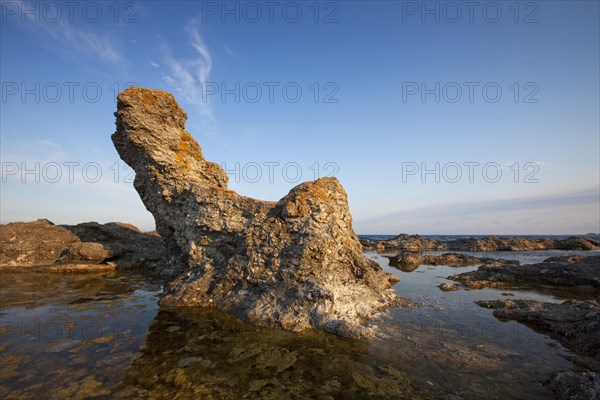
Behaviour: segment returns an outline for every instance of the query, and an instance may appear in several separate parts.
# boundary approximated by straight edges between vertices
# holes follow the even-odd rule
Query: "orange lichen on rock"
[[[278,202],[256,200],[227,189],[228,176],[222,167],[203,158],[200,146],[185,129],[186,115],[171,95],[164,92],[133,88],[118,95],[116,131],[112,138],[119,155],[137,172],[135,187],[147,208],[154,216],[157,229],[166,244],[167,256],[165,267],[174,278],[166,289],[161,301],[165,305],[197,305],[221,308],[258,324],[297,331],[313,327],[352,337],[368,336],[371,332],[363,323],[396,302],[397,297],[391,287],[390,275],[382,271],[378,264],[363,257],[358,239],[353,231],[346,193],[335,177],[299,184]]]

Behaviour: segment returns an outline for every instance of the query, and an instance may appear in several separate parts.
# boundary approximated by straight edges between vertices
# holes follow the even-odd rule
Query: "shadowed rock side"
[[[382,271],[378,264],[363,257],[360,244],[353,230],[345,191],[335,178],[326,178],[301,184],[278,202],[261,201],[239,195],[227,189],[228,177],[221,167],[204,159],[199,144],[183,129],[187,116],[168,92],[131,87],[118,96],[117,129],[111,138],[122,159],[136,171],[134,185],[146,207],[154,216],[157,228],[165,243],[170,272],[174,277],[162,300],[162,304],[215,306],[262,325],[299,331],[312,326],[350,337],[369,335],[369,330],[362,325],[363,320],[394,304],[398,298],[390,288],[395,279]]]

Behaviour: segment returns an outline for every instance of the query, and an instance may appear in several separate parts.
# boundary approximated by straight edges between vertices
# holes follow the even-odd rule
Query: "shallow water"
[[[0,397],[8,399],[43,398],[274,398],[312,398],[333,399],[360,398],[499,398],[547,399],[553,397],[543,384],[551,373],[572,368],[571,354],[557,342],[515,322],[500,322],[493,317],[491,311],[477,306],[472,300],[506,298],[506,291],[491,289],[472,291],[442,292],[436,287],[450,275],[471,270],[477,267],[422,266],[409,273],[389,267],[386,258],[376,253],[365,253],[402,280],[394,287],[401,296],[409,297],[422,306],[411,309],[393,309],[376,320],[378,336],[369,340],[350,340],[315,331],[293,333],[254,327],[217,310],[188,308],[159,308],[157,302],[162,286],[161,279],[126,271],[100,275],[66,275],[31,273],[3,273],[0,285]],[[556,302],[563,300],[559,292],[520,290],[510,292],[514,297]],[[521,261],[549,257],[545,254],[521,255]],[[553,251],[551,255],[572,253]]]

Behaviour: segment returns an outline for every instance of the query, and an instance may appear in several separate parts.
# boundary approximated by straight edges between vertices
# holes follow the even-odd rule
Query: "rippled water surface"
[[[66,275],[31,273],[2,273],[0,288],[0,397],[4,399],[53,398],[161,398],[178,399],[195,398],[336,399],[359,398],[383,399],[416,398],[513,398],[536,399],[553,398],[543,383],[551,373],[572,368],[571,354],[557,342],[518,323],[497,321],[489,310],[478,307],[473,299],[524,298],[555,302],[563,300],[560,294],[542,290],[523,290],[506,292],[494,289],[471,291],[443,292],[436,287],[450,275],[471,270],[477,267],[422,266],[409,273],[390,268],[385,257],[375,253],[365,253],[402,280],[395,286],[398,293],[421,305],[416,308],[391,310],[374,322],[378,327],[378,336],[369,340],[350,340],[315,331],[296,333],[254,327],[217,310],[189,308],[159,308],[157,302],[163,283],[160,278],[127,271],[98,275]],[[495,254],[528,262],[567,252]]]

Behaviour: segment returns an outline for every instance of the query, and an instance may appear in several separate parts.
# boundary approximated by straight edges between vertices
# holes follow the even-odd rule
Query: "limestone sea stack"
[[[362,248],[353,230],[346,193],[336,178],[324,178],[298,185],[278,202],[262,201],[243,196],[227,189],[228,177],[220,166],[204,159],[200,146],[184,128],[187,115],[179,106],[172,95],[163,91],[138,88],[130,88],[118,95],[116,127],[112,140],[121,158],[136,171],[134,186],[146,207],[154,216],[157,229],[165,243],[168,271],[173,277],[161,301],[162,305],[215,306],[256,324],[296,331],[312,327],[350,337],[368,336],[371,332],[364,321],[399,301],[391,286],[397,279],[381,270],[378,264],[362,256]]]

